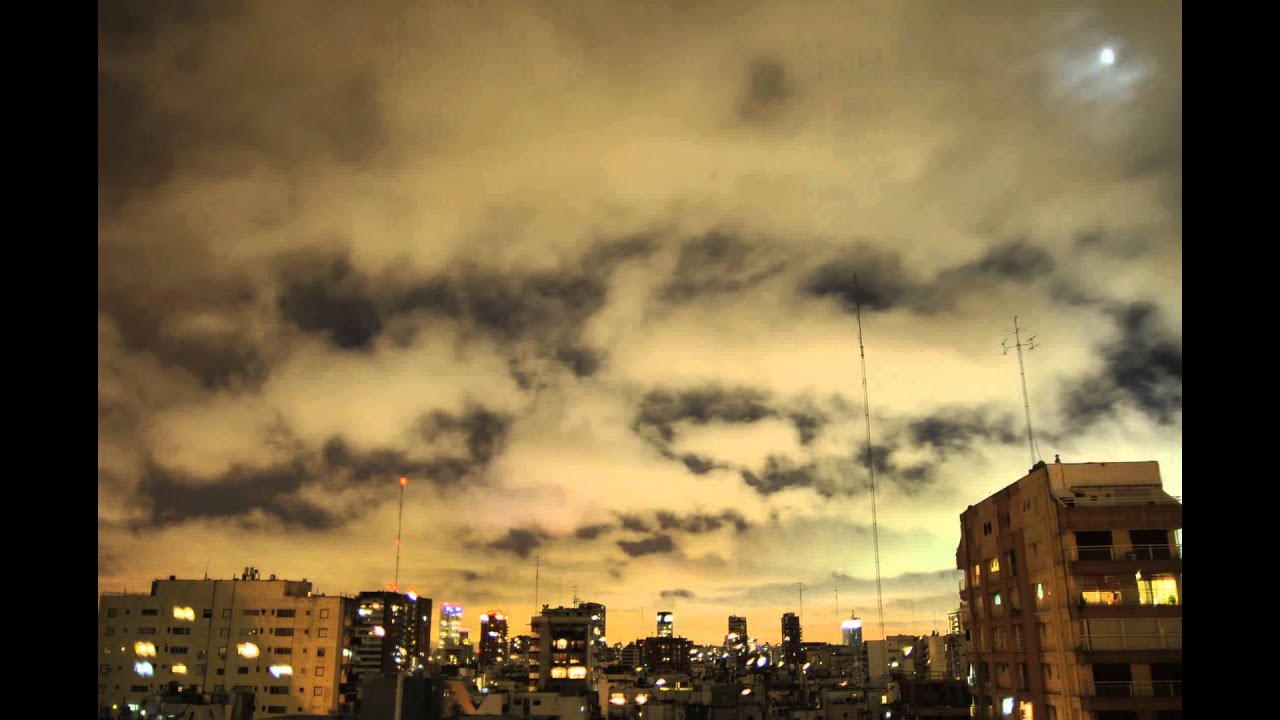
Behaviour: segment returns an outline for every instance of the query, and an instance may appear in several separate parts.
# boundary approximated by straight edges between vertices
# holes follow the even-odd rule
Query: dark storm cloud
[[[691,599],[695,598],[695,594],[690,590],[682,588],[677,588],[673,589],[665,589],[659,592],[659,597],[662,599]]]
[[[641,533],[650,533],[655,527],[661,531],[673,531],[691,534],[704,534],[731,527],[737,532],[743,532],[751,527],[751,523],[737,510],[727,509],[717,514],[698,512],[693,512],[686,515],[664,510],[653,511],[652,521],[638,514],[615,513],[619,520],[618,526],[608,523],[593,524],[581,526],[573,532],[573,538],[590,541],[616,529]]]
[[[607,287],[605,277],[571,270],[527,274],[500,274],[472,267],[421,278],[406,278],[389,271],[375,278],[352,267],[345,251],[300,251],[276,258],[280,283],[279,309],[284,319],[303,330],[327,337],[338,349],[365,350],[393,323],[397,323],[403,344],[418,331],[412,319],[418,314],[457,322],[464,331],[483,333],[506,345],[531,340],[538,353],[559,363],[580,379],[597,373],[605,360],[603,353],[580,342],[582,327],[606,302]],[[526,388],[533,386],[535,373],[514,356],[508,359],[514,376]],[[618,249],[619,257],[641,251]]]
[[[1134,407],[1159,423],[1168,424],[1182,408],[1182,338],[1166,329],[1156,307],[1145,302],[1111,309],[1112,318],[1120,332],[1120,338],[1101,347],[1103,367],[1095,373],[1078,378],[1064,389],[1066,400],[1064,414],[1074,425],[1087,426],[1114,413],[1122,406]]]
[[[776,117],[782,112],[793,93],[792,84],[785,66],[774,58],[760,57],[752,60],[747,68],[744,92],[738,108],[739,117],[748,122],[765,122]]]
[[[556,351],[556,359],[573,373],[575,377],[582,378],[593,376],[600,368],[604,359],[602,353],[593,349],[584,347],[562,347]]]
[[[638,557],[651,554],[666,553],[674,552],[676,548],[675,544],[671,536],[666,534],[655,534],[641,540],[633,541],[620,540],[616,543],[629,557]]]
[[[138,490],[151,511],[146,525],[162,527],[200,518],[244,518],[252,511],[258,511],[286,526],[296,526],[312,530],[327,530],[339,526],[344,519],[295,496],[297,492],[314,474],[314,469],[300,459],[263,468],[236,466],[216,478],[216,482],[195,482],[184,474],[151,464],[146,468]]]
[[[907,430],[909,439],[914,445],[931,447],[944,457],[950,455],[972,451],[977,443],[989,444],[994,443],[1008,445],[1017,443],[1019,439],[1016,429],[1016,422],[1012,415],[1007,414],[997,415],[988,409],[955,407],[943,409],[937,413],[908,422]]]
[[[546,540],[552,538],[549,533],[538,527],[528,528],[510,528],[505,536],[486,544],[486,548],[512,553],[522,558],[526,558]]]
[[[822,264],[804,280],[803,291],[815,297],[836,297],[846,310],[852,312],[859,303],[866,308],[880,310],[890,309],[910,302],[918,291],[916,284],[903,268],[902,259],[898,253],[877,248],[863,241],[843,257]]]
[[[449,436],[458,436],[464,441],[468,454],[468,459],[477,465],[487,464],[501,451],[509,434],[512,418],[477,405],[471,405],[458,415],[439,410],[423,415],[418,422],[418,429],[423,438],[430,444]]]
[[[184,132],[178,120],[148,101],[144,89],[138,81],[101,72],[98,76],[98,140],[97,159],[99,211],[115,210],[136,190],[158,186],[168,180],[173,170]]]
[[[845,256],[822,264],[811,273],[803,283],[803,291],[815,297],[837,297],[846,311],[853,312],[859,300],[866,309],[881,310],[907,308],[917,313],[930,314],[951,309],[963,295],[989,292],[994,284],[1005,283],[1026,284],[1052,274],[1057,264],[1048,251],[1021,238],[992,245],[972,261],[941,269],[931,278],[920,277],[905,270],[899,254],[874,248],[863,242]]]
[[[475,583],[483,578],[482,574],[474,571],[464,569],[458,572],[459,576],[467,583]]]
[[[726,467],[714,461],[692,453],[684,453],[678,457],[690,471],[698,475],[703,475],[714,469]]]
[[[660,291],[662,298],[674,302],[684,302],[700,296],[738,292],[748,289],[786,269],[785,261],[754,257],[761,254],[760,248],[752,246],[732,235],[716,231],[687,241],[682,247],[672,278]]]
[[[872,444],[870,452],[871,461],[870,466],[874,469],[877,485],[881,486],[890,482],[906,495],[910,496],[918,494],[936,479],[936,464],[929,462],[922,462],[901,467],[893,457],[900,447],[896,442],[892,444]],[[868,449],[864,446],[858,451],[857,462],[859,468],[868,468]]]
[[[637,515],[631,514],[617,513],[622,528],[626,530],[637,532],[648,532],[650,528],[649,524],[644,519]]]
[[[723,526],[732,525],[737,532],[742,532],[750,528],[750,524],[739,512],[732,510],[726,510],[717,515],[702,513],[692,513],[683,517],[676,513],[665,511],[656,511],[655,516],[661,530],[678,530],[693,534],[698,534],[717,531]]]
[[[582,526],[576,529],[573,534],[576,539],[583,540],[594,540],[606,532],[612,529],[613,525],[607,524],[597,524]]]
[[[129,247],[122,241],[105,240],[100,246],[98,276],[98,312],[112,320],[126,352],[151,355],[162,364],[191,373],[204,389],[214,390],[232,387],[257,388],[269,377],[268,359],[253,331],[251,313],[258,294],[245,276],[228,271],[220,275],[199,265],[210,257],[204,245],[175,238],[172,242],[145,249]],[[159,272],[162,279],[146,284],[138,279]]]
[[[700,424],[716,421],[731,423],[751,423],[776,414],[767,404],[768,393],[749,388],[731,388],[709,387],[675,392],[663,390],[650,391],[643,398],[632,425],[633,430],[643,438],[665,450],[675,438],[674,425],[681,422]]]
[[[817,437],[823,426],[830,420],[827,416],[820,412],[809,410],[796,410],[787,414],[797,431],[801,445],[807,446]]]
[[[816,466],[812,463],[797,464],[786,457],[771,455],[767,460],[764,468],[758,473],[745,469],[739,470],[743,481],[762,495],[767,496],[785,490],[795,488],[814,488],[820,485],[816,472]]]
[[[1008,279],[1023,283],[1052,272],[1055,266],[1053,258],[1047,251],[1024,240],[1013,240],[991,247],[980,257],[972,262],[948,269],[939,274],[939,280],[955,277],[986,279]]]
[[[324,335],[337,347],[344,349],[369,349],[373,339],[382,330],[383,322],[371,292],[369,280],[354,269],[344,255],[321,253],[296,253],[280,260],[281,285],[279,309],[283,318],[303,330]]]

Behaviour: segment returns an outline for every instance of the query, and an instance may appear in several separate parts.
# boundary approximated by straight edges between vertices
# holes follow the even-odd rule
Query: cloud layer
[[[753,635],[776,641],[779,617],[805,598],[806,638],[833,639],[851,609],[877,627],[871,505],[876,491],[887,632],[930,629],[958,604],[953,566],[960,511],[1021,476],[1030,463],[1017,354],[1000,354],[1016,317],[1036,346],[1021,355],[1037,449],[1068,461],[1159,460],[1168,491],[1181,496],[1181,7],[1162,3],[1037,6],[991,2],[951,9],[932,3],[782,5],[751,2],[435,5],[389,1],[315,11],[307,2],[173,4],[136,0],[99,7],[98,291],[99,589],[144,589],[153,577],[229,573],[248,564],[344,593],[391,582],[396,533],[404,535],[399,578],[437,600],[520,615],[578,595],[610,607],[610,640],[651,634],[653,611],[675,610],[678,632],[702,642],[723,637],[728,614],[748,615]],[[1115,50],[1115,66],[1096,62],[1102,46]]]

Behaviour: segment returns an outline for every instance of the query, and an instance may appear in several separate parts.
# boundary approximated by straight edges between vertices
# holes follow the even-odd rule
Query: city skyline
[[[145,592],[154,578],[230,577],[247,565],[336,594],[384,589],[389,582],[465,608],[473,633],[480,613],[501,609],[520,635],[539,604],[569,605],[575,597],[607,606],[610,643],[651,636],[658,610],[675,612],[675,634],[702,644],[722,640],[729,614],[748,617],[750,635],[776,644],[783,613],[801,613],[805,640],[840,642],[840,623],[856,610],[868,640],[881,638],[866,437],[870,429],[885,633],[941,633],[959,601],[955,556],[962,511],[1023,476],[1033,462],[1158,461],[1165,491],[1182,497],[1181,5],[1175,3],[971,4],[729,3],[346,4],[104,3],[99,5],[98,592]],[[1023,327],[1026,398],[1012,329]],[[859,309],[869,405],[864,404]]]

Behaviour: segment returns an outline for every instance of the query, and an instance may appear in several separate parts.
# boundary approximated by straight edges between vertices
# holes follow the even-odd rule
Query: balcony
[[[1101,561],[1106,562],[1136,560],[1182,560],[1182,543],[1171,545],[1125,545],[1083,546],[1063,548],[1068,562],[1084,562]]]
[[[1182,633],[1122,633],[1111,635],[1104,635],[1094,634],[1081,637],[1078,642],[1078,649],[1082,651],[1172,650],[1182,650]]]
[[[1182,681],[1169,681],[1095,681],[1085,687],[1086,697],[1111,698],[1119,697],[1124,698],[1163,698],[1182,697]]]

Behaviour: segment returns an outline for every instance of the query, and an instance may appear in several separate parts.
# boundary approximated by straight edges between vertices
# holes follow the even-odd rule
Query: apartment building
[[[1157,462],[1052,463],[1037,463],[1026,476],[962,512],[956,563],[965,574],[960,594],[962,624],[969,637],[967,654],[976,717],[1046,720],[1173,720],[1182,718],[1182,504],[1164,491]]]
[[[100,595],[98,619],[98,706],[140,705],[172,681],[210,691],[246,688],[254,693],[255,717],[263,718],[296,713],[327,714],[345,700],[339,693],[345,646],[346,598],[313,594],[312,582],[259,577],[257,569],[247,567],[238,578],[187,580],[174,577],[154,581],[149,593]]]

